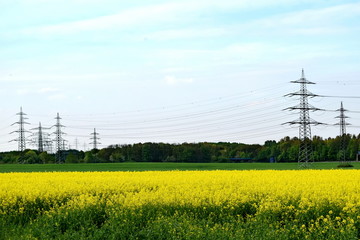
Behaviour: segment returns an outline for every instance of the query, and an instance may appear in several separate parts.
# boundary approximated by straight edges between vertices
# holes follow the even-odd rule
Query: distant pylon
[[[20,107],[20,112],[15,115],[19,115],[19,121],[12,124],[12,125],[17,124],[19,125],[19,130],[17,130],[10,133],[14,133],[15,132],[19,134],[19,136],[17,139],[11,140],[13,141],[17,141],[18,143],[18,151],[24,151],[26,148],[26,141],[25,132],[29,132],[24,129],[24,124],[30,124],[24,120],[29,119],[25,117],[26,114],[22,111],[22,107]]]
[[[344,119],[348,118],[345,114],[346,109],[343,108],[343,104],[341,101],[341,108],[336,110],[340,112],[340,116],[335,117],[340,119],[339,123],[335,124],[340,126],[340,152],[339,157],[340,161],[346,162],[346,125],[351,125],[345,122],[347,121]]]
[[[56,129],[54,133],[55,135],[56,153],[56,159],[57,163],[63,163],[63,162],[62,150],[64,150],[64,139],[62,138],[62,134],[63,136],[64,132],[62,132],[61,128],[64,127],[60,122],[61,118],[60,119],[59,113],[57,113],[57,117],[55,118],[56,120],[56,124],[53,126],[57,128]]]
[[[97,133],[95,128],[94,127],[94,132],[90,134],[93,136],[89,139],[94,140],[89,144],[93,144],[93,149],[98,149],[97,147],[99,146],[97,145],[101,143],[97,141],[101,138],[98,138],[98,135],[100,134]]]
[[[39,122],[38,133],[38,150],[39,152],[43,152],[44,148],[43,141],[43,135],[42,131],[41,122]]]
[[[35,143],[39,152],[49,151],[50,150],[49,148],[50,144],[51,146],[49,138],[49,134],[44,132],[43,130],[45,129],[49,129],[50,128],[45,128],[41,126],[41,122],[39,122],[39,127],[31,129],[32,130],[36,130],[38,131],[34,133],[35,137],[34,143]]]
[[[305,168],[309,167],[310,163],[313,162],[311,142],[311,125],[323,124],[318,122],[311,119],[310,116],[309,111],[316,111],[321,109],[314,107],[308,103],[308,97],[315,97],[319,95],[314,94],[307,90],[307,84],[315,84],[314,82],[310,82],[305,78],[304,69],[302,69],[302,73],[301,78],[295,81],[291,81],[291,83],[296,83],[300,84],[300,91],[293,93],[288,94],[285,96],[299,96],[300,104],[296,106],[288,108],[286,109],[293,110],[299,110],[300,116],[298,120],[292,121],[287,123],[292,125],[295,124],[299,125],[299,135],[300,145],[299,150],[298,161],[301,167],[305,167]]]

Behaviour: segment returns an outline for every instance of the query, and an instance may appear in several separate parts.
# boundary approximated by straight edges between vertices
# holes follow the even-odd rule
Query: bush
[[[340,164],[336,167],[341,168],[350,168],[355,167],[351,164],[349,163],[344,163]]]

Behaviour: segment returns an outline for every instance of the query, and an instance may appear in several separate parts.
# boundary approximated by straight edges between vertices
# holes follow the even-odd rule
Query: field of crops
[[[220,171],[156,171],[134,172],[61,172],[5,173],[0,174],[0,239],[358,239],[360,227],[360,170],[271,170],[227,171]]]
[[[177,163],[155,162],[125,162],[123,163],[99,163],[71,164],[70,163],[64,164],[0,164],[0,172],[31,172],[76,171],[84,172],[85,171],[158,171],[181,170],[296,170],[301,168],[297,162],[289,163]],[[337,169],[340,162],[315,162],[310,165],[310,169]],[[351,162],[353,169],[360,169],[360,162]]]

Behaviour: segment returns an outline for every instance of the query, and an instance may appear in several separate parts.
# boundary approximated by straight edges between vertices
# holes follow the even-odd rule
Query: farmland
[[[132,162],[125,162],[123,163],[98,163],[76,164],[0,164],[0,172],[41,172],[64,171],[158,171],[181,170],[295,170],[299,169],[299,163],[152,163],[144,162],[146,163]],[[336,169],[340,162],[315,162],[309,167],[312,169]],[[351,162],[355,169],[360,169],[360,162]]]
[[[224,239],[358,239],[360,224],[360,196],[359,191],[360,175],[358,170],[250,170],[176,171],[160,171],[94,172],[90,171],[76,172],[40,172],[4,173],[0,174],[0,215],[1,239]]]

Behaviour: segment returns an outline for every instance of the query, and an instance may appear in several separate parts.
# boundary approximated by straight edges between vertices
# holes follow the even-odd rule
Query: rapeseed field
[[[27,173],[0,173],[0,239],[6,239],[228,239],[358,239],[360,227],[360,170],[288,170],[280,171],[272,170],[222,171],[158,171],[136,172],[59,172]]]

